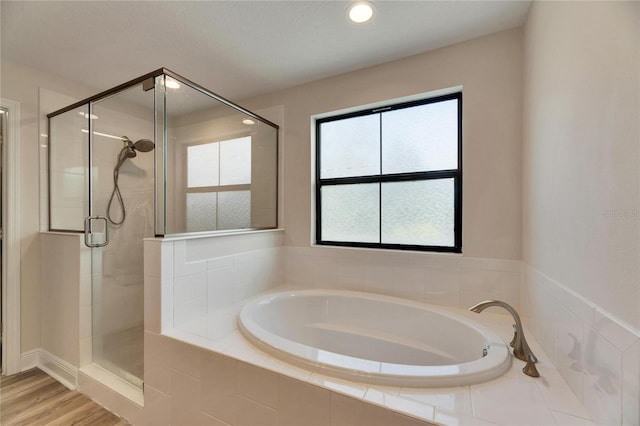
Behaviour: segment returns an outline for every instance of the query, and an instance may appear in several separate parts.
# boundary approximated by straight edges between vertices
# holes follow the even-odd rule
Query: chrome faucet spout
[[[500,307],[508,311],[512,316],[515,322],[515,334],[511,344],[514,356],[519,359],[528,363],[524,370],[525,374],[535,377],[539,377],[539,375],[533,364],[537,362],[537,359],[530,348],[525,338],[521,320],[519,315],[513,307],[505,302],[497,300],[488,300],[479,303],[469,308],[470,311],[480,313],[490,307]]]

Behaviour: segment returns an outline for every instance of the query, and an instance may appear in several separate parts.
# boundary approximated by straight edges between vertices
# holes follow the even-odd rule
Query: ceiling
[[[53,73],[73,81],[102,91],[164,66],[231,100],[236,100],[273,91],[431,50],[524,24],[530,1],[375,1],[376,15],[371,23],[356,25],[346,20],[347,1],[10,1],[4,0],[0,2],[1,26],[1,58]]]

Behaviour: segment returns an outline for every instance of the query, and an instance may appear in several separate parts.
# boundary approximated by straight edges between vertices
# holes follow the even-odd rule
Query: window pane
[[[251,191],[228,191],[228,192],[218,192],[218,229],[238,229],[250,227],[250,215]]]
[[[320,172],[321,178],[360,176],[376,174],[380,174],[380,160],[379,141],[380,135],[379,114],[352,118],[322,123],[320,124],[321,140],[320,152],[321,168]]]
[[[251,184],[251,136],[241,138],[225,141],[220,143],[220,185]]]
[[[454,179],[439,179],[435,180],[382,183],[382,243],[442,246],[450,247],[454,246]]]
[[[456,169],[458,165],[458,101],[454,100],[439,102],[382,113],[382,173],[397,173],[438,170]]]
[[[210,192],[208,193],[186,193],[186,218],[187,232],[192,232],[216,230],[216,192]]]
[[[322,240],[327,241],[362,242],[379,242],[379,184],[361,184],[326,186],[321,188],[322,210]]]
[[[219,143],[208,143],[208,144],[189,146],[187,148],[187,186],[190,188],[198,187],[215,186],[219,185]]]

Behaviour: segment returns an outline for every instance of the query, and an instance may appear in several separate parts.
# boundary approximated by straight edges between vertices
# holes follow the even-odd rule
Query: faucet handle
[[[536,368],[535,364],[537,360],[533,354],[529,354],[528,359],[525,366],[522,370],[526,375],[533,377],[540,377],[540,375]]]

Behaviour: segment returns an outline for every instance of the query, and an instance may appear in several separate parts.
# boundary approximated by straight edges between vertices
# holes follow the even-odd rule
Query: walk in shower
[[[129,82],[49,114],[49,222],[51,231],[84,233],[84,243],[91,248],[91,310],[92,314],[91,357],[93,363],[140,387],[143,379],[144,289],[143,239],[178,234],[240,231],[275,228],[277,224],[277,125],[166,69],[160,69]]]

